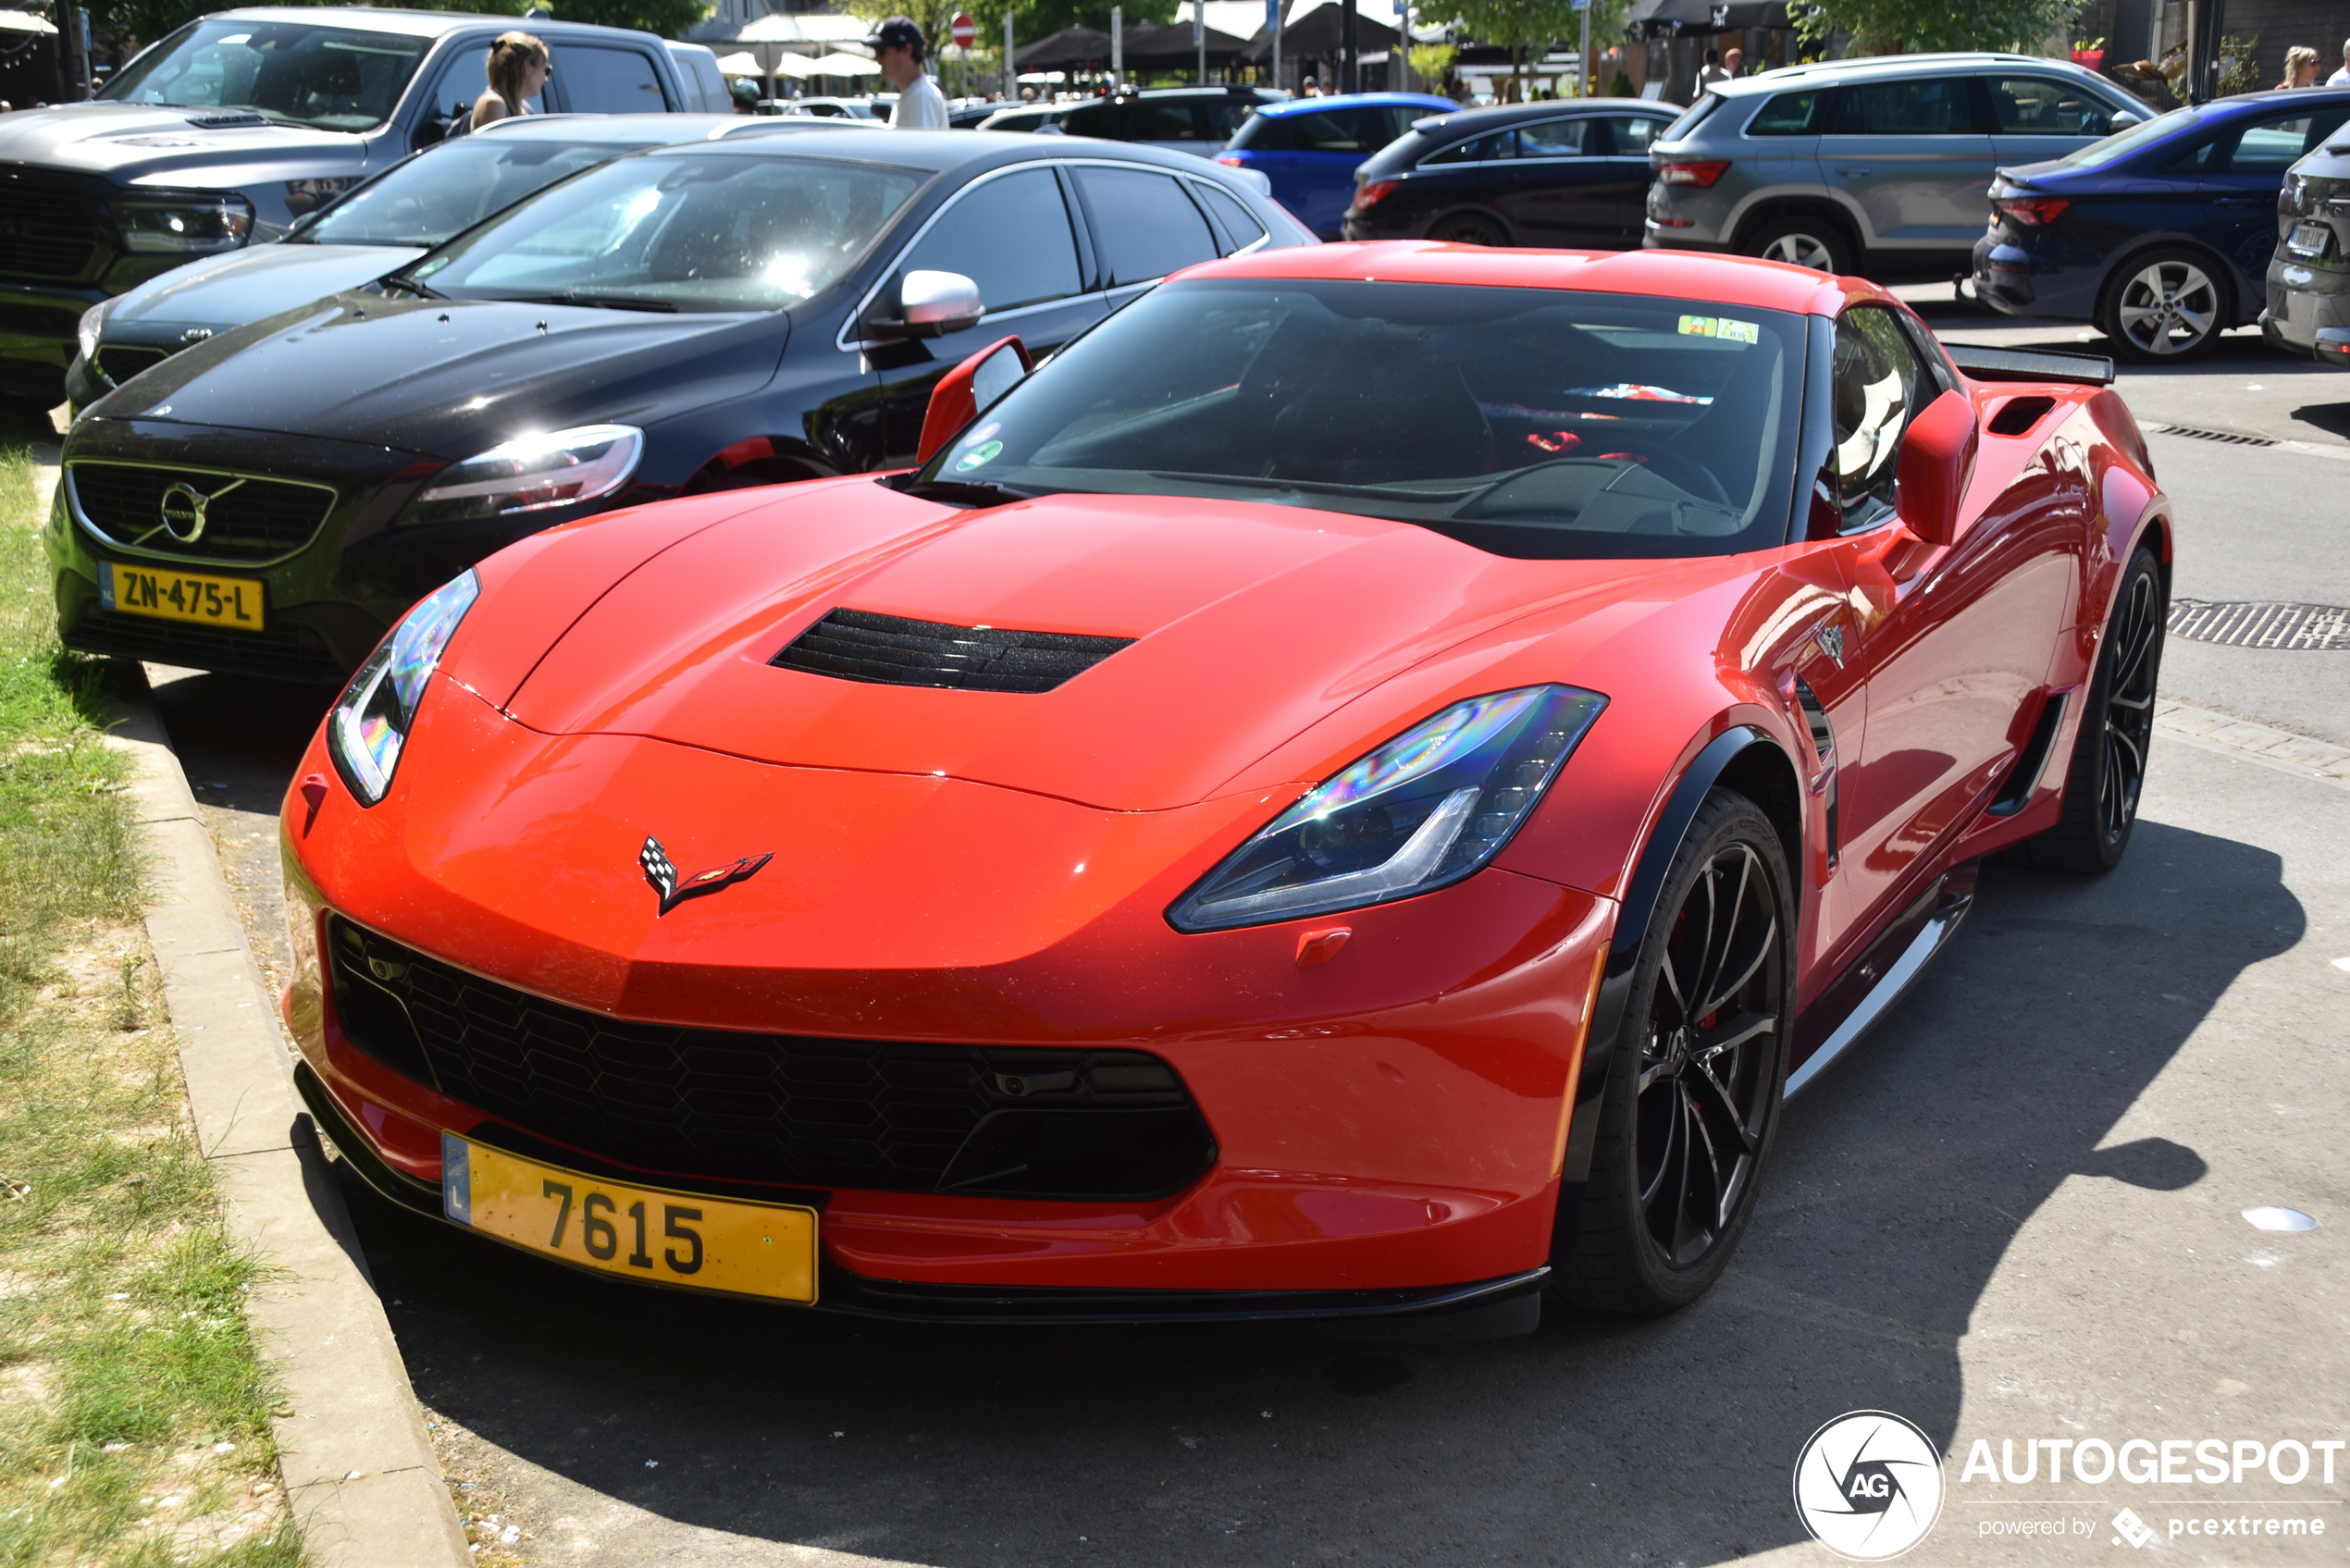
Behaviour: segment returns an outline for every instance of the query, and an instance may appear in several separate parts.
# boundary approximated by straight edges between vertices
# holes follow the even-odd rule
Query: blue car
[[[2350,88],[2317,88],[2247,94],[2173,111],[2054,160],[1998,171],[1991,191],[1992,217],[1973,253],[1973,283],[1979,299],[2011,316],[2095,322],[2121,358],[2174,363],[2205,351],[2222,330],[2257,320],[2263,303],[2265,273],[2276,241],[2278,202],[2287,170],[2350,119]]]
[[[1295,100],[1262,106],[1244,122],[1215,161],[1232,167],[1260,171],[1270,180],[1272,197],[1325,241],[1340,239],[1343,216],[1354,196],[1355,169],[1367,159],[1406,132],[1418,119],[1456,111],[1459,106],[1447,98],[1423,93],[1377,93]]]

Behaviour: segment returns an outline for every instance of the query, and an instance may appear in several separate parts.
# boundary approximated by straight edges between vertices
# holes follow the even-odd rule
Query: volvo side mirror
[[[900,284],[896,315],[874,320],[871,325],[874,337],[909,339],[938,337],[976,325],[985,311],[977,283],[959,273],[919,269],[907,272]]]
[[[1034,368],[1033,360],[1021,339],[1011,335],[972,355],[941,378],[934,389],[927,409],[917,454],[917,464],[925,463],[958,433],[1005,395]]]
[[[1903,436],[1897,471],[1896,507],[1902,521],[1916,536],[1934,546],[1948,547],[1957,541],[1963,500],[1979,448],[1979,427],[1973,404],[1964,392],[1955,389],[1945,392],[1913,420]]]

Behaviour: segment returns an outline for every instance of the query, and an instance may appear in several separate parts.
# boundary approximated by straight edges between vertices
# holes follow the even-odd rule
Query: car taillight
[[[1356,210],[1366,210],[1382,201],[1400,186],[1401,181],[1393,179],[1367,181],[1357,188],[1354,204]]]
[[[1219,154],[1213,160],[1218,163],[1229,167],[1243,167],[1243,161],[1239,155],[1228,153]]]
[[[1727,160],[1670,161],[1662,167],[1658,178],[1663,184],[1711,188],[1731,166]]]
[[[1994,202],[1995,210],[2021,225],[2031,227],[2044,226],[2052,221],[2071,204],[2068,199],[2041,197],[1999,199]]]

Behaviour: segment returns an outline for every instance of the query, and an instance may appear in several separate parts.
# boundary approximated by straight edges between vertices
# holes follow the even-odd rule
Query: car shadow
[[[1987,866],[1969,923],[1878,1032],[1787,1113],[1759,1212],[1730,1275],[1700,1304],[1661,1322],[1554,1310],[1531,1339],[1469,1345],[1342,1344],[1297,1327],[1003,1329],[862,1322],[607,1284],[503,1250],[353,1193],[359,1229],[419,1395],[513,1455],[631,1508],[597,1508],[566,1562],[642,1562],[680,1525],[924,1563],[1030,1562],[1091,1554],[1127,1564],[1319,1561],[1716,1562],[1802,1538],[1787,1496],[1794,1456],[1818,1424],[1850,1408],[1894,1409],[1948,1445],[1963,1393],[1958,1342],[2003,1254],[2041,1204],[2069,1178],[2177,1192],[2206,1175],[2195,1150],[2158,1138],[2107,1145],[2108,1136],[2240,970],[2294,945],[2306,921],[2270,852],[2149,821],[2119,871],[2096,881]]]

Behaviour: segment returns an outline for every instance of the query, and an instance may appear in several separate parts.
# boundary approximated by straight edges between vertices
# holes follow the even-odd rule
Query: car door
[[[1438,219],[1473,206],[1498,213],[1510,191],[1510,171],[1517,154],[1517,135],[1515,129],[1505,129],[1445,146],[1421,159],[1407,188],[1415,211]]]
[[[2275,250],[2277,204],[2286,172],[2308,152],[2322,144],[2350,116],[2350,105],[2339,105],[2272,111],[2243,123],[2232,137],[2225,140],[2215,167],[2204,179],[2204,241],[2233,264],[2240,315],[2250,317],[2265,294],[2267,266]]]
[[[1354,189],[1354,170],[1391,140],[1391,120],[1383,107],[1373,105],[1356,105],[1287,117],[1282,123],[1289,129],[1292,150],[1285,155],[1288,192],[1277,182],[1274,192],[1291,211],[1317,234],[1327,239],[1337,236]]]
[[[2061,157],[2111,132],[2114,118],[2126,105],[2072,79],[2030,73],[1994,73],[1982,79],[1990,97],[1995,163],[2006,168]]]
[[[1897,314],[1873,304],[1849,308],[1837,323],[1834,363],[1835,466],[1845,528],[1866,546],[1856,559],[1860,627],[1847,659],[1860,660],[1868,688],[1859,768],[1842,774],[1843,875],[1857,931],[1878,924],[1891,901],[1911,894],[1913,871],[1965,824],[2019,755],[2038,712],[2059,636],[2070,620],[2094,506],[2084,449],[2059,442],[2054,462],[2035,466],[1948,548],[1929,548],[1900,524],[1895,485],[1902,437],[1913,416],[1957,382],[1938,350],[1924,348]]]
[[[1516,155],[1510,164],[1498,204],[1515,228],[1520,244],[1580,249],[1617,249],[1617,194],[1612,160],[1602,155],[1602,140],[1595,118],[1585,115],[1534,121],[1517,126]]]
[[[575,113],[617,114],[666,112],[679,106],[668,101],[654,64],[646,55],[633,48],[598,44],[565,43],[553,51],[554,73],[550,81],[564,110]]]
[[[1987,190],[1993,171],[1993,142],[1973,76],[1953,75],[1846,84],[1832,120],[1820,140],[1818,156],[1824,182],[1865,216],[1869,245],[1911,249],[1961,249],[1972,245],[1988,220]]]
[[[972,183],[935,214],[894,265],[877,308],[885,315],[906,273],[914,270],[951,271],[969,277],[978,285],[985,314],[976,326],[935,339],[871,344],[865,353],[878,379],[883,419],[884,466],[903,466],[913,462],[931,391],[939,378],[971,354],[1008,335],[1019,334],[1033,352],[1040,355],[1060,346],[1106,314],[1105,295],[1086,277],[1062,179],[1050,165],[1030,164],[989,175]],[[1196,209],[1178,191],[1173,195],[1196,218]]]
[[[1614,198],[1615,233],[1610,248],[1633,248],[1639,246],[1642,232],[1646,196],[1653,174],[1649,158],[1650,147],[1671,120],[1658,116],[1616,115],[1602,117],[1597,124],[1607,143],[1599,154],[1608,167],[1604,183]]]

